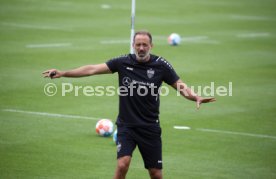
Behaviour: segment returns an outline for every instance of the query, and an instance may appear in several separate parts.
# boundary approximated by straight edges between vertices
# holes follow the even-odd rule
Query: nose
[[[142,45],[140,45],[139,48],[139,50],[144,50],[144,46]]]

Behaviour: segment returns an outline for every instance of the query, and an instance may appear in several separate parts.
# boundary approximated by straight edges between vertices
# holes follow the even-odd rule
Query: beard
[[[150,51],[141,52],[135,51],[136,59],[141,62],[145,62],[148,61],[150,53]]]

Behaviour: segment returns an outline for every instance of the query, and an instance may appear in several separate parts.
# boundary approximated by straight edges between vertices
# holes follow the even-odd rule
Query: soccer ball
[[[117,143],[117,129],[116,129],[113,134],[113,140],[115,143],[116,145]]]
[[[168,43],[173,46],[179,45],[181,41],[181,39],[180,35],[176,33],[172,33],[168,38]]]
[[[112,135],[114,125],[113,124],[111,120],[107,119],[102,119],[98,121],[96,125],[96,133],[100,135],[100,136],[107,137]]]

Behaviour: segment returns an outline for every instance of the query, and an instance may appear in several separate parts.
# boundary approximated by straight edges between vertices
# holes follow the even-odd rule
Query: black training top
[[[119,102],[119,113],[116,124],[119,125],[123,125],[131,127],[142,126],[159,125],[159,107],[160,103],[159,96],[159,89],[163,81],[170,85],[176,82],[179,78],[178,76],[172,67],[164,58],[154,55],[150,55],[150,60],[146,62],[137,62],[135,54],[130,54],[118,57],[109,60],[106,64],[113,73],[118,72],[119,82],[120,95]]]

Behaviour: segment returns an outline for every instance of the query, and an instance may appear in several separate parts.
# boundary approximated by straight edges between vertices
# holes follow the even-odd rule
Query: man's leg
[[[126,176],[131,160],[132,154],[136,147],[136,144],[133,138],[132,139],[131,131],[132,129],[122,126],[117,126],[118,133],[117,134],[117,163],[114,179],[124,179]]]
[[[152,178],[150,179],[162,179],[163,178],[162,175],[162,169],[151,168],[149,169],[148,169],[150,177]]]
[[[142,156],[144,163],[145,168],[148,169],[149,174],[151,178],[152,179],[162,179],[162,147],[161,132],[161,128],[159,127],[151,127],[147,128],[142,128],[135,131],[137,131],[136,136],[137,134],[138,143],[138,147]]]
[[[117,159],[117,165],[114,177],[114,179],[125,179],[125,177],[127,173],[131,160],[131,156],[124,156]]]

